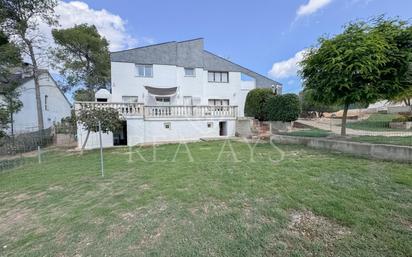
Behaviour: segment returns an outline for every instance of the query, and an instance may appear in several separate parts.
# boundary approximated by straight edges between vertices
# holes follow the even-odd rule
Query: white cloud
[[[55,7],[55,11],[59,25],[55,28],[63,29],[86,23],[90,25],[95,25],[101,35],[109,41],[109,47],[110,51],[116,51],[134,47],[138,45],[139,41],[128,33],[126,26],[127,22],[119,16],[111,13],[104,9],[96,10],[89,7],[86,3],[79,1],[75,1],[67,2],[59,1],[57,6]],[[52,28],[48,25],[40,22],[39,29],[44,38],[43,48],[54,47],[54,41],[51,32]],[[144,37],[143,42],[147,41]]]
[[[297,14],[298,17],[312,14],[324,7],[332,2],[332,0],[309,0],[308,3],[305,4],[298,7]]]
[[[269,71],[269,75],[274,78],[277,79],[286,78],[294,76],[296,76],[299,69],[299,62],[303,60],[304,54],[305,54],[307,50],[305,48],[304,50],[297,52],[292,58],[282,61],[274,63],[271,70]]]
[[[133,47],[137,45],[138,41],[126,32],[126,21],[119,16],[111,13],[104,9],[96,10],[89,7],[86,3],[79,1],[66,2],[60,1],[58,5],[55,9],[55,11],[59,18],[58,17],[59,24],[61,28],[67,28],[84,23],[95,25],[100,33],[110,42],[110,50],[114,51]]]

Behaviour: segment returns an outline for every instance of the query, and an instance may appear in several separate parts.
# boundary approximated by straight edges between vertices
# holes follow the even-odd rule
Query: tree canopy
[[[266,114],[269,121],[276,121],[289,122],[297,120],[301,112],[301,108],[300,101],[298,96],[294,94],[285,94],[283,95],[273,95],[269,97],[265,105],[264,110]]]
[[[20,53],[19,48],[9,41],[7,36],[0,31],[0,97],[2,101],[0,103],[0,137],[5,135],[4,130],[11,126],[13,135],[13,114],[21,110],[23,103],[19,99],[20,94],[18,91],[18,80],[12,76],[11,70],[21,65],[21,57]]]
[[[350,105],[355,103],[364,104],[372,103],[381,99],[387,99],[407,89],[407,85],[401,81],[411,60],[411,51],[402,51],[409,43],[408,33],[399,32],[407,30],[404,22],[396,21],[390,21],[391,26],[386,25],[388,20],[380,18],[370,23],[362,22],[351,23],[347,25],[342,33],[331,38],[320,37],[318,47],[308,50],[301,64],[301,69],[300,73],[303,79],[304,90],[310,90],[314,100],[324,104],[332,105],[336,104],[344,106],[341,135],[346,135],[346,123],[347,111]]]
[[[44,128],[39,79],[39,70],[38,63],[44,53],[45,53],[44,46],[42,45],[44,37],[39,30],[39,23],[42,22],[51,25],[56,24],[56,18],[54,13],[54,9],[57,4],[57,0],[0,0],[0,26],[2,31],[8,36],[16,40],[21,51],[30,57],[33,68],[33,75],[35,87],[35,92],[37,115],[38,127],[41,131]]]
[[[90,91],[95,92],[101,87],[106,88],[110,85],[110,61],[109,44],[107,40],[99,34],[94,25],[80,24],[72,28],[64,29],[55,29],[51,32],[58,47],[53,50],[54,58],[54,63],[66,80],[65,90],[69,90],[79,85],[83,85],[85,89]]]
[[[247,95],[245,103],[245,109],[244,111],[246,116],[253,117],[261,121],[267,120],[267,116],[265,110],[264,110],[266,102],[267,101],[269,97],[273,95],[273,93],[271,89],[263,88],[258,88],[251,90]]]
[[[89,136],[90,132],[98,132],[99,130],[98,125],[100,121],[102,133],[106,133],[115,131],[121,128],[122,124],[122,120],[118,111],[113,108],[91,109],[85,108],[87,109],[81,109],[76,115],[76,119],[83,127],[87,132],[86,138],[83,144],[82,149],[84,149],[87,143]]]

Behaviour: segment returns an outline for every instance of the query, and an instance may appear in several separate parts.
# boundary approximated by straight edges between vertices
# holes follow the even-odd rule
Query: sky
[[[84,0],[82,1],[60,1],[56,9],[59,19],[60,26],[64,28],[83,23],[95,24],[101,34],[109,40],[112,51],[171,41],[179,41],[202,37],[205,41],[205,49],[271,78],[283,84],[283,91],[296,93],[301,90],[301,81],[297,74],[298,64],[302,57],[305,49],[315,46],[319,36],[331,36],[342,31],[343,25],[354,20],[365,19],[384,14],[390,17],[398,16],[403,19],[412,19],[412,0],[252,0],[211,0],[205,1],[183,0]],[[48,27],[41,29],[47,31]]]

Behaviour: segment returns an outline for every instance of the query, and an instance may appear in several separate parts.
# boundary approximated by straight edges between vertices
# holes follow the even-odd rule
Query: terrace
[[[144,118],[212,118],[217,117],[236,118],[238,111],[237,106],[214,106],[200,105],[192,106],[178,105],[156,106],[149,106],[142,103],[109,102],[75,102],[75,109],[77,111],[87,108],[91,109],[102,108],[113,108],[119,111],[120,114],[125,117],[134,116],[140,116]]]

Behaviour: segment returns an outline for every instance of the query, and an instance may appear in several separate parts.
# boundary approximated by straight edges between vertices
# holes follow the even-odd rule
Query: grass
[[[35,159],[28,161],[21,167],[0,174],[0,256],[371,256],[410,256],[412,249],[412,166],[404,164],[363,159],[295,146],[282,146],[278,148],[268,143],[249,146],[243,143],[217,141],[178,145],[168,145],[135,149],[131,152],[122,148],[105,150],[105,178],[99,176],[99,151],[91,151],[81,155],[59,151],[51,151],[44,154],[42,164],[36,164]]]
[[[389,137],[383,136],[352,136],[346,140],[357,142],[371,143],[378,144],[390,144],[395,145],[412,146],[412,136],[387,136]],[[317,138],[327,137],[332,135],[330,131],[314,128],[313,129],[299,130],[286,133],[285,135],[293,136],[308,137],[319,137]]]
[[[371,114],[368,119],[355,122],[351,122],[347,123],[347,127],[353,129],[359,130],[376,131],[398,131],[401,129],[393,129],[389,127],[389,123],[395,118],[400,116],[394,114]]]
[[[310,129],[301,130],[289,132],[285,135],[295,136],[308,137],[326,137],[331,135],[331,132],[329,131],[324,130],[315,128],[312,128]]]
[[[389,137],[383,136],[356,136],[358,137],[353,137],[349,140],[357,142],[362,142],[378,144],[388,144],[397,145],[412,146],[412,136],[403,136],[405,137],[399,136],[393,136]]]

